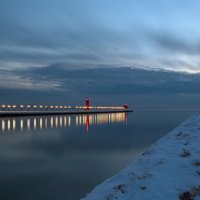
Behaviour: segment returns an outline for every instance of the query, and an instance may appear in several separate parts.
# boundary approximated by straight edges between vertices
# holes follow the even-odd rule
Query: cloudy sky
[[[55,63],[71,63],[80,65],[84,64],[93,66],[98,65],[132,66],[171,69],[177,71],[199,72],[200,32],[199,22],[200,14],[199,10],[200,4],[198,0],[169,0],[165,1],[155,0],[150,1],[146,0],[132,0],[65,0],[1,0],[0,13],[0,60],[1,68],[8,69],[27,67],[41,67]]]
[[[200,28],[199,24],[200,14],[199,10],[200,4],[199,0],[167,0],[165,1],[157,0],[61,0],[0,0],[0,85],[1,89],[9,88],[22,89],[38,89],[43,90],[54,89],[63,90],[63,76],[52,77],[52,70],[59,71],[57,75],[63,73],[63,70],[82,70],[90,68],[96,69],[109,68],[138,68],[144,70],[169,70],[173,72],[196,73],[200,72],[199,62],[200,42]],[[39,74],[45,69],[45,73]],[[34,72],[33,76],[30,72]]]

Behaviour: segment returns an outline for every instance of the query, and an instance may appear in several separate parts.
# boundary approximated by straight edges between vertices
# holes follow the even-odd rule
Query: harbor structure
[[[83,106],[78,106],[58,105],[23,105],[25,104],[17,105],[8,105],[6,104],[0,105],[0,116],[17,116],[36,115],[48,115],[67,114],[80,114],[99,113],[108,113],[127,112],[132,112],[131,108],[130,110],[127,104],[125,104],[121,106],[90,106],[90,101],[88,97],[87,97],[85,101],[85,105]]]

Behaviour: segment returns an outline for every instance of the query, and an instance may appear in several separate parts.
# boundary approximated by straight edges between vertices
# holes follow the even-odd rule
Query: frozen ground
[[[178,199],[183,200],[200,200],[200,113],[196,113],[178,127],[154,144],[135,161],[115,176],[107,180],[98,186],[84,198],[81,200],[156,200],[174,200]]]

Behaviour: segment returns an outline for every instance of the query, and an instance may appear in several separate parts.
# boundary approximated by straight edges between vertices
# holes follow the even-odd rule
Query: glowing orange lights
[[[127,113],[123,112],[121,113],[113,113],[91,114],[85,114],[75,115],[69,116],[71,115],[66,115],[56,116],[58,115],[48,117],[44,116],[34,117],[23,117],[17,118],[13,117],[5,118],[0,118],[0,131],[4,132],[17,131],[15,130],[28,131],[32,131],[45,129],[50,128],[64,128],[72,126],[80,126],[87,130],[86,131],[88,134],[90,126],[98,125],[103,124],[115,123],[122,122],[127,123],[128,119],[128,117]]]

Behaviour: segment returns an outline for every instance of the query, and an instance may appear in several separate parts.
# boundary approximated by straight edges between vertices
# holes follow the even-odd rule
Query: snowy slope
[[[174,130],[154,144],[135,161],[115,176],[107,180],[98,186],[82,200],[118,200],[116,199],[125,200],[173,200],[177,199],[190,200],[194,199],[196,200],[200,199],[200,113],[196,113]]]

